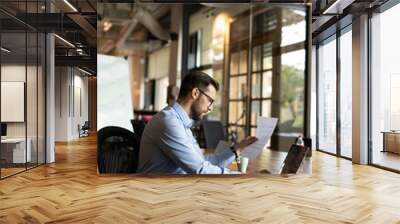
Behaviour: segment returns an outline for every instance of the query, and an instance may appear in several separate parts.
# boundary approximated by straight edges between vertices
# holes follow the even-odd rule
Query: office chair
[[[78,125],[79,137],[79,138],[83,136],[88,136],[89,134],[90,124],[89,126],[89,121],[85,121],[85,122],[80,128],[80,125]]]
[[[133,132],[134,132],[137,138],[137,140],[140,146],[140,141],[144,130],[147,123],[146,121],[142,120],[131,119],[131,123],[133,128]]]
[[[219,121],[215,121],[205,120],[202,123],[203,127],[205,142],[205,147],[208,149],[215,149],[217,146],[219,141],[222,140],[226,140],[226,136],[223,124]]]
[[[135,173],[137,169],[139,153],[139,146],[136,135],[130,131],[120,127],[110,126],[102,128],[98,133],[97,146],[97,157],[98,167],[99,173]]]

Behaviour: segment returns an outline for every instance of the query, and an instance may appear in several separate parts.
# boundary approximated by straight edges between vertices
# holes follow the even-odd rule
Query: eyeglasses
[[[212,107],[211,106],[214,102],[215,100],[203,91],[204,90],[198,89],[199,90],[201,94],[205,95],[208,99],[209,100],[209,104],[208,107]]]

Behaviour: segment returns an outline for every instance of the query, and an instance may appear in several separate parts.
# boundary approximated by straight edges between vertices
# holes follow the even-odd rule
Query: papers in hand
[[[277,118],[263,117],[259,116],[257,120],[257,123],[256,136],[258,140],[252,144],[246,147],[241,153],[242,156],[247,157],[251,160],[254,160],[262,151],[267,145],[268,141],[269,141],[276,126],[278,120]]]

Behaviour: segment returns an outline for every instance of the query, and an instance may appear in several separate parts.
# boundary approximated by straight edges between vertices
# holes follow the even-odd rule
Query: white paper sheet
[[[259,116],[257,120],[257,123],[256,136],[258,139],[256,142],[246,147],[241,153],[241,155],[249,158],[250,160],[254,160],[262,151],[267,145],[268,141],[269,141],[276,126],[278,120],[277,118],[263,117]]]

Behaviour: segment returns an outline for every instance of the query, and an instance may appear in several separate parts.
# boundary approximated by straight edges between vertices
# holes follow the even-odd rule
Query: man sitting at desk
[[[202,72],[194,71],[185,76],[182,82],[177,102],[172,105],[167,107],[153,117],[152,119],[146,126],[142,136],[139,157],[138,172],[149,174],[223,174],[236,173],[226,168],[235,158],[234,150],[240,150],[257,140],[255,137],[249,137],[230,148],[223,150],[217,154],[209,155],[204,155],[193,135],[191,130],[194,120],[198,121],[205,114],[211,111],[215,96],[219,88],[219,84],[210,76]]]

